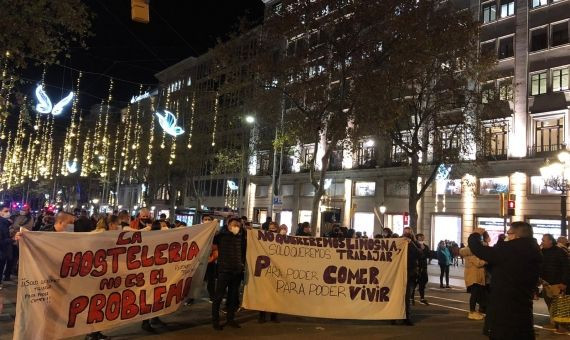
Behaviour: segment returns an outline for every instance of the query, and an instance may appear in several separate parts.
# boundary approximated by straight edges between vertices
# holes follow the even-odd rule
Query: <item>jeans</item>
[[[446,285],[449,286],[449,265],[446,265],[440,264],[440,285],[443,285],[443,280],[445,274]]]
[[[485,292],[485,287],[478,284],[474,284],[469,287],[470,293],[470,298],[469,303],[470,307],[470,311],[473,312],[476,310],[476,304],[479,304],[479,311],[484,310]]]
[[[215,295],[212,306],[212,319],[213,323],[218,324],[219,322],[219,312],[221,303],[227,288],[227,321],[233,321],[234,319],[236,310],[237,310],[239,302],[239,290],[242,278],[242,273],[240,272],[235,273],[229,272],[219,272],[216,285]]]

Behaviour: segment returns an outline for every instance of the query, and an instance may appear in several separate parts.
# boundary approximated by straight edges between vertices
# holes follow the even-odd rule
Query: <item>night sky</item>
[[[106,97],[109,83],[109,76],[115,78],[115,89],[113,93],[114,104],[118,107],[124,106],[132,95],[138,94],[139,83],[145,84],[145,89],[150,89],[157,83],[154,74],[190,56],[197,56],[206,52],[215,45],[218,38],[223,39],[236,29],[241,17],[245,17],[251,22],[261,22],[264,6],[262,0],[150,0],[150,24],[143,24],[131,21],[130,0],[86,0],[85,2],[95,15],[91,30],[94,35],[87,40],[88,50],[75,47],[70,51],[68,58],[61,56],[61,66],[55,64],[47,69],[46,80],[48,94],[56,100],[70,89],[71,83],[77,76],[77,72],[68,67],[85,71],[81,83],[80,109],[84,112]],[[30,67],[25,74],[30,79],[41,79],[41,69]]]

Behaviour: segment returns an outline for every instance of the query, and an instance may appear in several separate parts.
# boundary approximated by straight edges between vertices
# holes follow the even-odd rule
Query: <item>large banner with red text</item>
[[[407,275],[407,251],[408,243],[403,238],[381,239],[348,239],[340,238],[287,236],[259,230],[248,231],[247,240],[247,271],[243,307],[248,309],[304,316],[343,319],[365,319],[372,320],[401,319],[405,318],[405,295]]]
[[[200,273],[207,263],[214,235],[218,225],[216,221],[207,224],[162,231],[139,231],[129,232],[111,231],[98,233],[38,232],[24,232],[20,241],[20,262],[18,280],[17,307],[14,340],[57,339],[108,329],[130,322],[140,321],[176,311],[196,285],[201,285],[204,275]]]

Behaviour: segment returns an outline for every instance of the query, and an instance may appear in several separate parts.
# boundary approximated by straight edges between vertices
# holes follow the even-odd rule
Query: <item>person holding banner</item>
[[[2,288],[2,274],[4,270],[5,266],[7,266],[8,259],[11,255],[12,249],[12,240],[10,236],[10,229],[11,221],[9,220],[10,214],[10,208],[6,206],[2,206],[0,213],[0,291]]]
[[[245,267],[245,258],[246,250],[245,231],[239,218],[230,218],[227,224],[227,228],[222,229],[214,241],[218,251],[218,277],[216,285],[215,295],[212,307],[212,325],[215,330],[222,330],[220,323],[220,306],[227,289],[227,325],[234,328],[241,328],[234,318],[239,302],[239,291]]]
[[[420,256],[420,251],[414,235],[412,229],[409,227],[405,227],[403,230],[403,238],[407,240],[408,244],[407,265],[407,281],[405,299],[405,303],[406,317],[404,320],[404,325],[410,326],[414,325],[411,319],[411,307],[410,305],[412,297],[416,282],[418,278],[418,260]]]
[[[139,217],[133,220],[130,224],[130,228],[136,230],[142,230],[148,227],[151,227],[153,221],[152,220],[150,211],[146,208],[142,208],[139,213]]]

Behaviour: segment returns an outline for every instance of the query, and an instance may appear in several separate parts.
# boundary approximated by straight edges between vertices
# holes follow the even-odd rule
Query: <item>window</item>
[[[304,183],[301,187],[301,196],[314,196],[315,192],[315,190],[314,186],[310,183]]]
[[[458,134],[458,132],[450,129],[444,129],[440,131],[441,150],[446,153],[451,154],[458,156],[460,151],[460,137]]]
[[[281,185],[280,191],[282,196],[293,196],[294,192],[294,185]]]
[[[479,191],[480,195],[497,195],[501,193],[508,193],[509,189],[509,177],[505,176],[506,177],[484,178],[480,178],[480,186]]]
[[[312,211],[310,210],[300,210],[299,213],[298,219],[298,223],[311,222]],[[293,229],[292,232],[294,233]]]
[[[492,3],[487,3],[482,5],[483,23],[486,23],[491,22],[496,20],[496,15],[497,7],[495,2],[490,2]]]
[[[499,83],[499,96],[500,100],[509,101],[509,100],[513,100],[513,87],[512,78],[510,78],[505,80],[501,80]]]
[[[485,156],[490,157],[505,156],[507,155],[508,141],[508,127],[506,123],[501,125],[493,126],[489,126],[485,127],[484,131],[485,135]]]
[[[376,165],[375,158],[375,144],[373,140],[367,140],[369,141],[359,142],[357,153],[357,163],[359,167],[372,167]]]
[[[449,179],[447,180],[440,180],[436,181],[436,194],[441,195],[461,195],[462,190],[461,189],[461,179]]]
[[[531,194],[536,195],[558,195],[562,193],[560,192],[555,190],[551,187],[545,185],[544,179],[540,176],[531,176]]]
[[[354,222],[353,227],[356,232],[361,232],[363,236],[365,235],[369,237],[373,237],[374,227],[374,213],[356,212],[354,215]]]
[[[491,42],[486,42],[481,44],[481,54],[487,56],[496,56],[496,42],[494,41],[489,41]]]
[[[543,27],[531,31],[530,33],[531,39],[531,51],[536,51],[548,48],[547,29],[547,27]]]
[[[531,95],[535,95],[544,94],[547,92],[547,73],[545,72],[535,74],[531,75]]]
[[[488,103],[493,99],[494,95],[494,91],[495,85],[494,81],[492,81],[486,83],[482,85],[481,94],[482,92],[482,103]]]
[[[547,5],[548,4],[548,0],[532,0],[532,8],[534,8]]]
[[[386,182],[386,196],[395,197],[407,197],[409,194],[409,185],[407,181],[389,181],[391,182]]]
[[[501,13],[500,11],[501,18],[503,18],[514,15],[515,8],[515,4],[514,0],[502,0],[501,3]]]
[[[538,153],[543,152],[558,151],[564,143],[564,123],[563,118],[558,118],[540,121],[536,121],[535,139],[536,143],[536,152]]]
[[[354,196],[360,196],[358,197],[367,196],[374,196],[375,194],[375,182],[355,182]]]
[[[399,145],[393,144],[392,146],[391,159],[392,163],[399,164],[404,164],[408,163],[409,159],[409,158],[407,154],[403,148]],[[411,141],[410,135],[408,134],[403,134],[401,135],[402,141],[402,145],[408,145]]]
[[[552,35],[551,40],[551,44],[553,47],[561,45],[566,44],[569,42],[568,25],[568,21],[560,23],[554,24],[551,25]]]
[[[561,91],[568,90],[569,88],[569,68],[566,68],[562,69],[552,70],[552,90],[555,91]]]
[[[345,192],[345,188],[344,183],[332,183],[325,191],[326,196],[332,197],[336,197],[343,196]]]
[[[505,38],[499,40],[499,59],[509,58],[514,56],[514,38],[512,35],[511,37]]]
[[[268,186],[264,185],[266,186],[261,185],[257,185],[255,190],[255,197],[267,197],[268,195]]]

